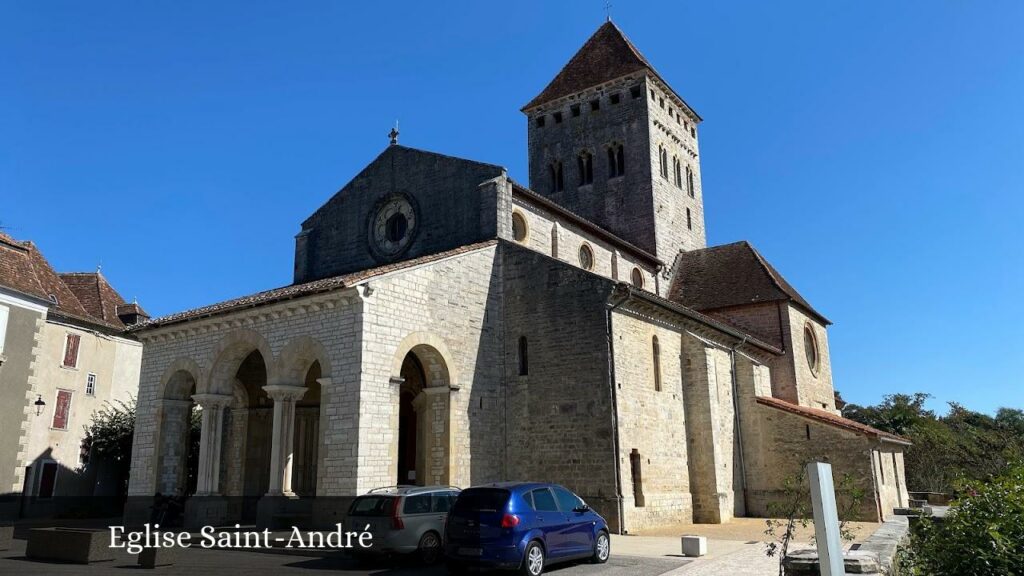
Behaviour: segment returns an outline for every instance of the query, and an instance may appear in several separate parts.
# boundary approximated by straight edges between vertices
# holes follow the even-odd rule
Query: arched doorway
[[[320,437],[321,386],[318,380],[322,377],[320,361],[314,361],[306,372],[303,385],[307,390],[296,404],[292,477],[292,489],[295,494],[302,497],[312,497],[316,496]]]
[[[157,463],[156,493],[166,496],[189,496],[195,492],[197,479],[199,444],[199,410],[192,397],[196,392],[196,379],[188,370],[177,370],[171,375],[166,384],[161,402],[160,439],[159,456]]]
[[[245,426],[231,426],[230,430],[234,434],[242,434],[244,438],[244,449],[240,449],[241,461],[231,462],[228,466],[236,466],[235,477],[240,480],[242,503],[241,517],[244,522],[255,521],[258,501],[268,490],[270,473],[270,457],[272,437],[272,402],[263,388],[267,383],[267,370],[263,355],[257,350],[253,350],[241,361],[235,375],[234,381],[240,392],[236,397],[243,398],[248,404],[233,409],[231,417],[232,423],[243,418],[245,422]]]
[[[447,484],[451,482],[451,448],[452,432],[450,428],[450,395],[451,385],[446,361],[436,349],[428,345],[422,344],[414,347],[403,356],[399,375],[401,383],[398,395],[397,439],[395,479],[398,484],[424,485]]]

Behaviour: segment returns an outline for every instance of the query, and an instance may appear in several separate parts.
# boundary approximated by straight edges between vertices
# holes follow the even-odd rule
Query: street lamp
[[[37,395],[37,400],[33,403],[36,408],[36,412],[37,416],[39,416],[46,404],[41,397],[41,395]]]

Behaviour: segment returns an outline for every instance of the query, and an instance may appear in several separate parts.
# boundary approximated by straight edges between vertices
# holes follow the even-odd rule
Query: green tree
[[[113,466],[121,479],[123,489],[129,473],[136,416],[136,398],[130,397],[128,401],[106,402],[103,408],[93,413],[90,423],[85,428],[85,437],[83,442],[89,455],[88,460],[91,465],[100,460]]]

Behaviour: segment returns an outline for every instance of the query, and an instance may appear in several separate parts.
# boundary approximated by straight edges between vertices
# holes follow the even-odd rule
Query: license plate
[[[458,554],[465,556],[482,556],[482,548],[467,548],[463,547],[458,549]]]

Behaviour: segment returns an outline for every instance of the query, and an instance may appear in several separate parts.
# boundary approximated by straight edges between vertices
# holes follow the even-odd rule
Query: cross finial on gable
[[[398,142],[399,131],[398,128],[398,121],[396,120],[394,127],[390,130],[389,136],[390,144],[395,146]]]
[[[610,0],[606,0],[605,5],[606,19],[607,23],[611,21],[611,12],[612,4]]]

